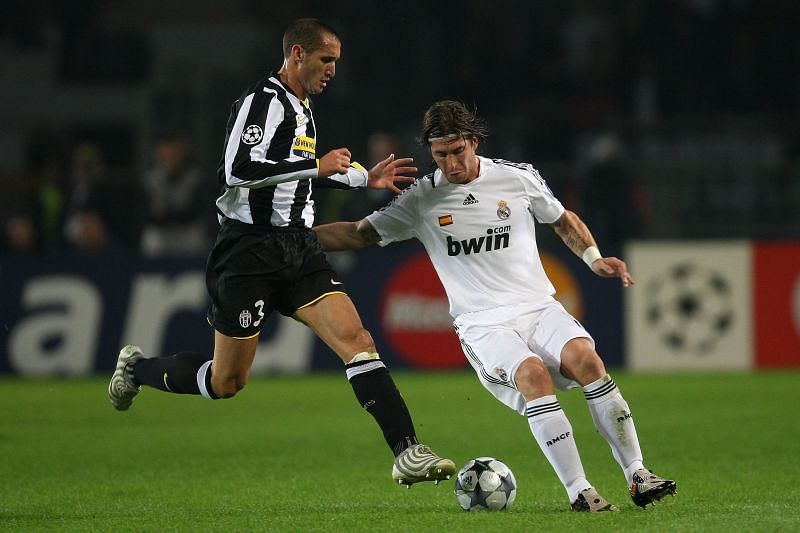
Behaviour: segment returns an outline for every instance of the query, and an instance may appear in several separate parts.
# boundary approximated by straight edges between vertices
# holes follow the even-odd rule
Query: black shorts
[[[252,337],[258,333],[271,312],[275,310],[289,317],[298,309],[311,304],[329,294],[343,293],[344,289],[321,249],[316,233],[306,228],[281,228],[257,226],[226,219],[219,231],[215,245],[208,259],[206,274],[206,284],[212,302],[208,312],[208,321],[218,331],[230,337],[243,338]]]

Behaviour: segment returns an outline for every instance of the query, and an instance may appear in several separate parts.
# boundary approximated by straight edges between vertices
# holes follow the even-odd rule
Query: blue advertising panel
[[[213,331],[204,318],[209,303],[204,280],[205,257],[196,257],[153,260],[118,252],[106,255],[90,256],[66,255],[2,259],[0,263],[0,373],[36,376],[105,374],[113,369],[120,346],[129,343],[139,344],[148,355],[164,355],[182,351],[213,353]],[[370,331],[382,357],[393,368],[453,369],[467,366],[449,316],[447,299],[422,247],[416,241],[328,255],[361,315],[365,327]],[[588,328],[609,368],[624,365],[621,286],[618,280],[600,279],[559,243],[551,248],[544,245],[543,260],[563,304]],[[265,324],[253,372],[301,372],[339,369],[343,366],[339,358],[307,329],[292,320],[276,314]]]

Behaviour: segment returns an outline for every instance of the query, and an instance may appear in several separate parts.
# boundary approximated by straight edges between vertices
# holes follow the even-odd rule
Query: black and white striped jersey
[[[312,227],[314,219],[314,203],[311,197],[313,183],[325,187],[348,188],[365,187],[367,182],[367,171],[356,162],[351,163],[348,173],[335,175],[328,178],[317,178],[316,131],[311,102],[308,98],[301,100],[288,88],[282,84],[276,73],[271,73],[246,90],[240,99],[234,102],[228,122],[224,150],[217,173],[224,190],[216,202],[220,220],[227,218],[251,224],[285,227]]]

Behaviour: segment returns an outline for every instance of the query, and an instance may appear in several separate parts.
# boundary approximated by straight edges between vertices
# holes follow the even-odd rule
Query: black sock
[[[383,432],[386,441],[396,457],[409,446],[417,443],[414,427],[409,411],[388,370],[380,359],[371,359],[346,365],[347,376],[359,402],[375,419]]]
[[[207,356],[191,352],[180,352],[175,355],[138,360],[132,367],[134,379],[141,384],[150,386],[166,392],[181,394],[190,394],[201,395],[197,380],[198,370],[209,360]],[[206,389],[212,397],[216,397],[211,390],[210,381],[211,374],[210,369],[205,373],[204,380]]]

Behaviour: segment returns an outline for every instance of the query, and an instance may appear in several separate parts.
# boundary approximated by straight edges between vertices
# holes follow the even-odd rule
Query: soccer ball
[[[516,496],[517,487],[515,478],[511,470],[503,462],[491,457],[480,457],[470,461],[460,469],[455,479],[455,495],[460,506],[466,511],[491,510],[501,510],[510,508],[514,501]]]

